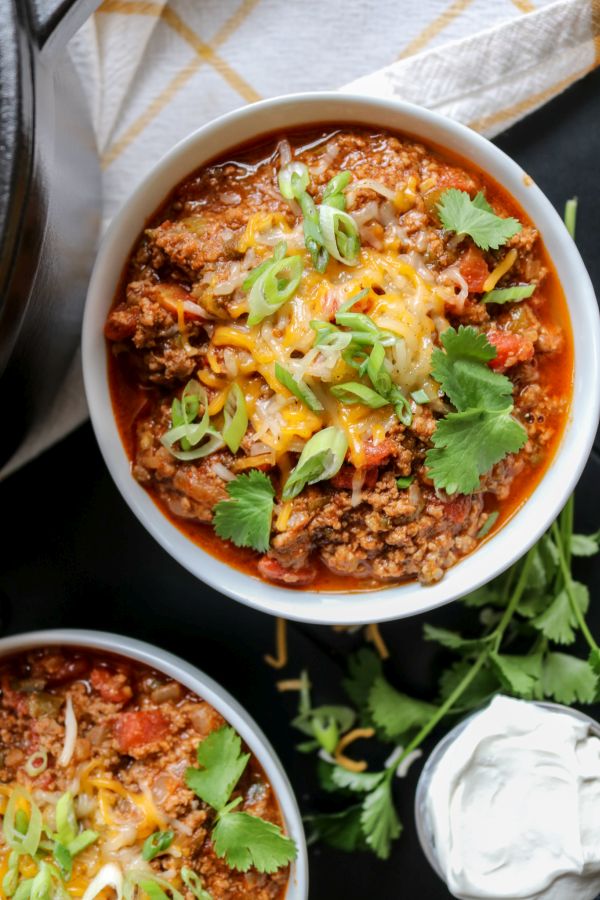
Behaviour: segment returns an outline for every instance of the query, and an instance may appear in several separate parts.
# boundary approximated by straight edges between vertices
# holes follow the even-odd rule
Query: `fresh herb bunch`
[[[394,805],[392,786],[395,773],[402,774],[424,740],[442,721],[478,708],[499,691],[523,699],[550,699],[563,704],[590,703],[599,699],[600,650],[585,620],[590,597],[586,585],[574,580],[571,569],[572,557],[592,556],[600,550],[600,531],[590,535],[573,534],[573,501],[571,497],[556,522],[518,563],[493,581],[462,599],[463,605],[477,614],[477,628],[469,635],[425,624],[424,639],[438,643],[454,657],[440,675],[436,701],[428,703],[399,691],[385,677],[381,660],[371,649],[363,648],[350,657],[344,687],[353,707],[327,706],[312,708],[305,674],[303,678],[299,713],[292,723],[311,739],[297,749],[316,754],[319,780],[324,790],[346,801],[338,812],[309,815],[314,837],[346,852],[365,848],[384,860],[390,855],[392,842],[403,830]],[[371,772],[363,762],[346,767],[348,760],[339,751],[345,746],[343,734],[357,723],[362,726],[355,735],[374,738],[373,757],[388,754],[387,763]],[[570,649],[578,636],[588,645],[587,659],[573,653]]]

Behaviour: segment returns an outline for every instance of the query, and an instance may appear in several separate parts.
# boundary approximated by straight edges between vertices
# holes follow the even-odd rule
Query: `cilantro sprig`
[[[514,453],[521,449],[527,440],[527,433],[523,426],[513,418],[512,382],[505,376],[491,370],[487,363],[496,356],[496,350],[483,335],[470,326],[460,326],[458,330],[449,327],[441,336],[444,351],[436,347],[432,354],[432,374],[456,409],[438,421],[432,440],[433,447],[426,452],[426,463],[436,488],[445,489],[448,494],[460,493],[467,494],[477,489],[480,478],[509,453]]]
[[[283,834],[279,826],[251,814],[235,810],[244,799],[240,796],[230,799],[248,764],[251,755],[242,751],[240,738],[231,726],[224,726],[210,734],[199,744],[197,751],[198,767],[188,767],[185,777],[186,785],[203,801],[213,808],[216,815],[212,831],[212,838],[216,855],[225,859],[229,867],[245,872],[253,865],[260,873],[271,873],[288,864],[296,857],[297,851],[294,842]]]
[[[481,191],[472,200],[468,192],[451,188],[443,192],[437,207],[440,219],[445,230],[455,232],[458,236],[469,235],[482,250],[497,249],[522,229],[521,223],[513,217],[504,218],[496,215]]]
[[[227,484],[227,491],[230,499],[221,501],[213,507],[214,518],[213,522],[216,533],[222,538],[230,540],[237,546],[251,547],[261,552],[268,550],[275,493],[270,479],[260,470],[251,470],[250,472],[239,476]]]
[[[431,703],[403,692],[387,679],[382,660],[369,648],[363,647],[350,656],[343,686],[354,707],[354,716],[348,715],[348,729],[357,724],[375,728],[372,759],[388,758],[384,764],[367,771],[349,771],[337,763],[317,740],[313,748],[319,755],[317,771],[322,788],[332,798],[338,797],[340,807],[333,812],[318,812],[306,817],[315,838],[344,851],[367,850],[386,860],[402,829],[394,801],[395,776],[404,774],[405,767],[430,734],[445,721],[478,708],[499,691],[523,699],[549,699],[563,704],[590,703],[600,699],[600,650],[584,618],[589,601],[587,589],[571,575],[573,557],[595,555],[600,549],[600,533],[581,535],[573,533],[573,502],[571,498],[555,523],[526,556],[498,578],[462,599],[464,616],[473,621],[470,634],[425,624],[424,639],[437,643],[449,660],[439,679],[438,696]],[[311,707],[308,692],[308,676],[303,673],[301,699],[302,723],[325,707]],[[588,645],[588,657],[569,651],[576,639]]]

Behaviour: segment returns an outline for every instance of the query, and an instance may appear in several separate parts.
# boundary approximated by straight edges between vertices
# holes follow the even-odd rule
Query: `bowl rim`
[[[110,474],[131,510],[162,547],[192,574],[220,592],[255,609],[292,620],[318,624],[356,624],[389,621],[429,611],[465,595],[504,571],[535,543],[561,509],[581,475],[593,443],[600,410],[600,378],[590,378],[583,384],[584,372],[600,371],[600,318],[592,284],[580,256],[561,219],[544,194],[518,164],[488,140],[459,123],[411,103],[344,92],[308,92],[277,97],[234,110],[197,129],[170,149],[142,180],[114,218],[103,239],[89,285],[82,332],[82,354],[84,381],[93,429]],[[164,199],[180,180],[215,157],[265,134],[326,122],[389,128],[459,154],[495,179],[518,201],[538,228],[556,269],[567,300],[573,333],[575,365],[572,399],[568,421],[553,459],[530,497],[498,532],[444,573],[444,577],[434,585],[423,586],[414,581],[370,591],[339,593],[283,588],[228,566],[195,544],[169,520],[132,476],[113,413],[108,388],[106,351],[101,326],[132,245],[142,229],[146,217],[161,204],[147,201],[154,194]],[[202,149],[216,144],[220,149],[207,152]],[[572,425],[577,418],[577,436]],[[233,140],[239,129],[244,134]]]
[[[428,863],[444,884],[446,880],[435,849],[427,808],[427,790],[436,766],[451,745],[472,721],[487,710],[492,701],[489,702],[467,714],[442,737],[431,750],[420,773],[415,792],[413,811],[416,831],[419,843]],[[535,705],[548,710],[570,715],[588,725],[590,733],[600,738],[600,722],[581,710],[552,701],[540,700],[523,700],[519,698],[511,698]]]
[[[278,803],[287,833],[296,843],[298,854],[290,869],[290,876],[284,900],[308,900],[308,860],[306,840],[301,816],[292,786],[277,754],[261,728],[239,702],[215,680],[197,667],[176,655],[150,643],[115,633],[85,629],[59,628],[22,633],[0,638],[0,658],[33,649],[52,647],[74,647],[90,650],[98,650],[123,656],[161,671],[181,683],[215,708],[236,731],[259,762],[268,778]]]

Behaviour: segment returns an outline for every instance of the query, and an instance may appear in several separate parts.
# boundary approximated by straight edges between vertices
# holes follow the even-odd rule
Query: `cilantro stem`
[[[524,560],[516,585],[500,621],[488,638],[489,642],[481,651],[466,674],[444,702],[409,743],[400,756],[387,770],[389,778],[391,772],[395,771],[399,763],[417,748],[443,718],[449,713],[485,663],[492,652],[497,652],[501,644],[505,632],[515,612],[526,585],[532,559],[536,550],[535,546],[528,551]],[[509,592],[513,577],[512,572],[508,577],[505,592]]]
[[[569,564],[567,558],[567,552],[561,531],[556,522],[552,526],[552,532],[558,551],[560,568],[562,573],[567,594],[572,611],[578,623],[580,629],[588,645],[592,651],[600,652],[600,649],[589,629],[582,611],[576,599],[573,589],[573,583]]]

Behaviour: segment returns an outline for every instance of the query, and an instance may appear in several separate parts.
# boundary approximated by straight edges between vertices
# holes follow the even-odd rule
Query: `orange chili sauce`
[[[536,356],[541,382],[547,393],[567,399],[564,412],[555,414],[548,424],[553,428],[553,434],[535,465],[528,465],[512,480],[509,497],[499,502],[491,495],[486,496],[486,511],[498,511],[499,516],[487,536],[479,542],[478,547],[501,529],[525,504],[551,464],[563,436],[573,391],[574,364],[573,337],[567,302],[553,263],[539,237],[535,250],[548,271],[542,288],[546,303],[535,311],[542,324],[557,324],[563,330],[564,344],[561,353]],[[345,123],[332,126],[328,123],[314,123],[311,127],[271,133],[251,142],[234,148],[227,153],[207,162],[199,169],[183,178],[144,227],[159,220],[177,188],[200,171],[213,165],[239,161],[256,164],[271,156],[278,141],[285,137],[293,147],[312,145],[327,140],[339,130],[370,130],[362,124]],[[135,424],[148,392],[127,375],[127,366],[107,347],[110,391],[114,413],[122,441],[130,460],[135,458]],[[218,537],[211,526],[187,521],[174,516],[151,489],[146,489],[160,510],[182,533],[212,556],[242,572],[260,578],[256,567],[260,556],[250,548],[240,548]],[[488,198],[496,202],[526,225],[535,225],[516,201],[502,186],[473,162],[432,142],[425,142],[415,135],[374,128],[373,132],[409,139],[424,146],[443,163],[461,168],[479,177],[485,186]],[[335,574],[316,558],[317,576],[309,589],[324,592],[366,592],[385,589],[395,583]],[[124,292],[128,259],[113,304],[120,302]],[[304,590],[288,586],[289,590]]]

